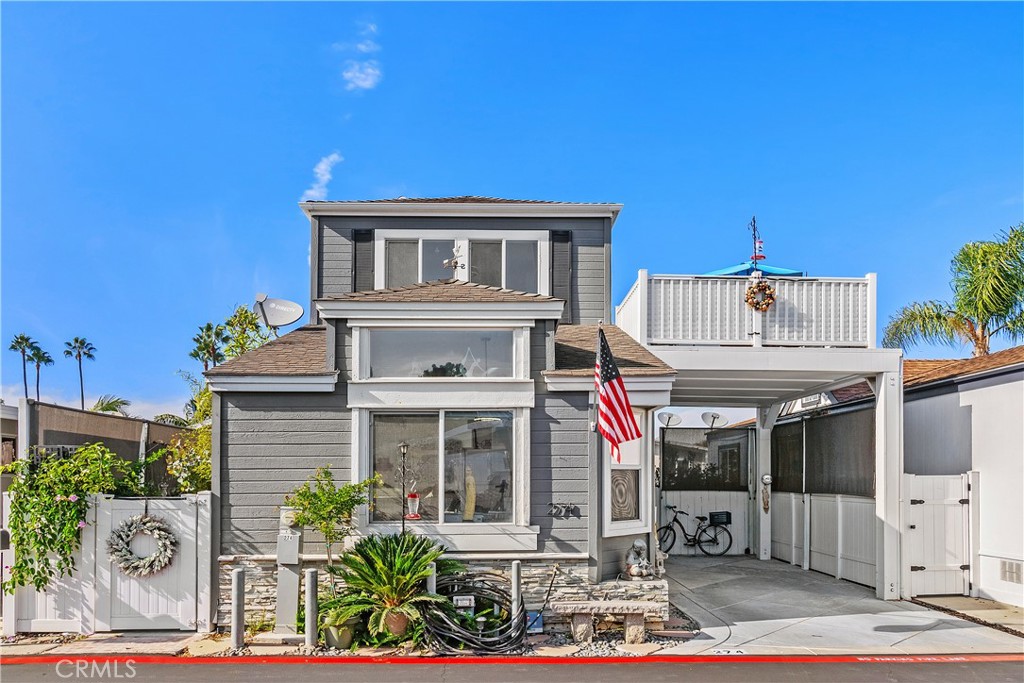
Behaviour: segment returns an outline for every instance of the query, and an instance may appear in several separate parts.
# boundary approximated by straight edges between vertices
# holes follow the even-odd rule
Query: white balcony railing
[[[845,347],[871,348],[875,346],[876,293],[874,273],[862,278],[766,278],[776,292],[776,301],[766,313],[756,312],[745,304],[744,296],[751,279],[740,276],[697,276],[651,275],[641,269],[638,279],[616,310],[616,324],[644,344]]]

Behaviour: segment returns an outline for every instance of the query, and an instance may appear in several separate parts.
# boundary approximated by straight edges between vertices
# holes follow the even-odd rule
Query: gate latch
[[[918,571],[922,571],[926,570],[926,567],[922,566],[916,566],[912,565],[909,570],[912,572]]]
[[[911,499],[910,501],[910,505],[917,505],[924,504],[925,501],[920,499]]]
[[[965,498],[963,498],[958,501],[961,505],[965,505],[969,504],[969,499]]]
[[[970,565],[968,564],[963,564],[958,567],[962,570],[968,570],[970,569]]]

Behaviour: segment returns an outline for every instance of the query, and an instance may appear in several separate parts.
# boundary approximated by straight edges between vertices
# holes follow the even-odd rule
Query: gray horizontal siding
[[[586,551],[590,508],[588,497],[590,461],[588,453],[589,433],[586,417],[588,409],[588,396],[584,393],[538,395],[535,407],[531,412],[531,523],[540,526],[539,546],[541,550],[552,552],[573,552]],[[562,517],[551,517],[549,503],[569,504],[573,507],[569,515]]]
[[[331,465],[336,480],[349,481],[351,423],[349,411],[346,407],[345,385],[340,385],[339,390],[329,394],[224,394],[222,398],[220,447],[221,497],[221,554],[273,554],[276,550],[279,510],[285,495],[311,476],[317,467]]]
[[[353,254],[351,229],[333,217],[319,218],[319,230],[316,283],[317,290],[314,294],[314,298],[337,295],[352,291],[353,277]]]

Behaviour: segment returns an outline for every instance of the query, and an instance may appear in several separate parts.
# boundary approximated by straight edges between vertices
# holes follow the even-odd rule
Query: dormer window
[[[550,294],[550,244],[548,231],[463,231],[448,233],[437,231],[442,239],[423,239],[423,231],[407,230],[375,230],[375,288],[398,288],[421,282],[451,278],[531,293]],[[458,253],[458,269],[445,268],[444,263]]]

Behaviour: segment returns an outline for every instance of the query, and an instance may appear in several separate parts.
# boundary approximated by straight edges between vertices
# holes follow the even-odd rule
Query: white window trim
[[[379,289],[386,287],[386,242],[392,240],[399,241],[418,241],[419,247],[417,281],[422,281],[422,241],[427,240],[453,240],[460,255],[460,262],[466,266],[457,271],[455,278],[468,282],[469,264],[469,240],[496,241],[502,242],[503,288],[505,284],[505,242],[509,240],[516,241],[536,241],[538,257],[538,294],[551,295],[550,268],[550,235],[549,231],[519,230],[434,230],[426,231],[422,229],[379,229],[374,231],[374,288]]]
[[[513,522],[504,524],[458,523],[435,522],[407,524],[406,529],[436,539],[453,551],[537,551],[540,526],[530,524],[530,409],[499,404],[468,407],[464,404],[449,410],[464,411],[510,411],[513,416]],[[370,451],[370,412],[388,413],[417,412],[403,405],[391,405],[373,410],[352,408],[352,482],[358,483],[372,476],[372,455]],[[357,513],[357,536],[379,533],[392,533],[401,530],[401,522],[370,523],[368,507],[363,505]],[[439,460],[440,478],[443,482],[443,455]],[[438,408],[421,411],[427,413],[441,413]]]
[[[222,375],[214,376],[209,379],[209,386],[212,392],[272,392],[276,393],[297,392],[334,392],[339,374],[335,372],[321,375],[295,375],[291,376],[249,375]]]
[[[516,380],[530,380],[529,356],[530,352],[530,327],[526,325],[516,326],[509,324],[499,326],[483,325],[466,321],[461,321],[455,324],[445,321],[435,321],[432,325],[424,326],[425,329],[451,330],[488,328],[512,331],[512,377],[476,378],[427,378],[405,377],[370,377],[370,329],[408,329],[409,325],[390,321],[385,324],[366,324],[363,320],[351,325],[353,344],[353,383],[372,383],[400,385],[414,382],[418,385],[428,386],[441,384],[450,385],[455,388],[474,383],[478,383],[484,386],[488,384],[514,384]]]
[[[632,466],[615,464],[612,460],[610,445],[605,439],[601,439],[602,446],[603,474],[602,499],[603,537],[614,537],[647,533],[651,531],[651,515],[653,486],[651,461],[652,455],[650,437],[653,425],[653,411],[634,407],[634,412],[643,433],[640,444],[639,491],[639,520],[611,521],[611,470],[616,469],[638,469]]]

